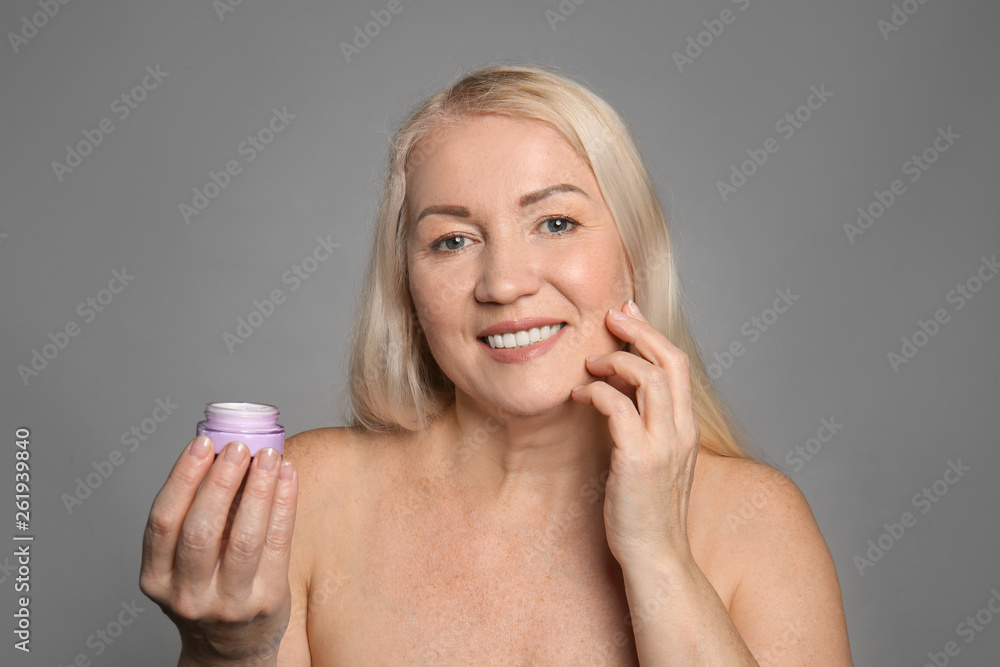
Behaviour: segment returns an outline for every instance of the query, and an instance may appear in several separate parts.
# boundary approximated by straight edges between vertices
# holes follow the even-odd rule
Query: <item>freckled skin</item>
[[[613,216],[604,201],[592,171],[554,129],[541,122],[486,115],[438,134],[434,151],[408,178],[408,201],[411,220],[428,205],[466,206],[471,216],[466,219],[436,214],[425,217],[410,231],[408,248],[410,287],[418,317],[435,359],[460,390],[479,402],[519,415],[539,414],[564,404],[573,386],[594,380],[584,367],[585,356],[617,350],[623,345],[603,324],[604,313],[632,297],[627,261]],[[493,323],[529,316],[553,317],[568,323],[558,346],[530,364],[503,364],[492,361],[483,352],[475,334]],[[523,210],[519,204],[520,195],[562,182],[576,185],[590,196],[559,192]],[[434,252],[428,246],[447,234],[467,237],[458,253]],[[540,221],[561,214],[580,223],[559,236]]]

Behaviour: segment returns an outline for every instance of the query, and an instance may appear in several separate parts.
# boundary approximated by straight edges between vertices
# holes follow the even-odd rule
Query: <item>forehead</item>
[[[435,128],[413,148],[418,163],[407,171],[407,198],[412,209],[422,205],[458,203],[441,198],[466,197],[476,199],[486,196],[513,199],[528,191],[563,182],[575,184],[594,196],[599,194],[595,177],[587,164],[553,126],[541,121],[494,115],[482,115],[464,119],[454,125]]]

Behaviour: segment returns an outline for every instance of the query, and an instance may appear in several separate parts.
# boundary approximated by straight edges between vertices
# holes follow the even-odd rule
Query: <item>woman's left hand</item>
[[[571,396],[578,402],[592,405],[608,418],[613,443],[604,506],[604,516],[608,543],[613,555],[624,568],[633,563],[646,563],[666,557],[688,562],[692,560],[687,533],[687,512],[699,443],[699,428],[693,412],[688,356],[653,327],[629,301],[622,311],[611,310],[605,317],[606,325],[615,336],[633,345],[642,357],[622,351],[588,357],[586,364],[588,372],[604,379],[574,388]]]

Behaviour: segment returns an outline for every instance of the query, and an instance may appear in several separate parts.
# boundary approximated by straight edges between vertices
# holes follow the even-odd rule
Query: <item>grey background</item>
[[[982,609],[1000,582],[996,418],[1000,388],[1000,279],[989,282],[959,310],[947,295],[1000,249],[996,207],[998,5],[984,1],[927,2],[885,38],[877,22],[891,20],[891,1],[731,1],[562,3],[567,20],[549,24],[559,1],[468,3],[451,0],[402,0],[402,11],[348,63],[340,46],[389,4],[245,1],[222,15],[212,3],[79,0],[65,6],[15,52],[8,35],[1,46],[2,124],[0,251],[2,466],[12,472],[17,426],[31,429],[32,637],[30,657],[13,649],[14,543],[0,549],[4,664],[64,665],[82,654],[95,665],[173,664],[179,644],[174,626],[138,590],[141,534],[151,501],[210,400],[253,400],[277,404],[289,433],[342,422],[347,334],[368,241],[388,132],[416,99],[491,58],[525,59],[558,66],[609,99],[630,123],[664,197],[672,194],[674,235],[695,332],[709,362],[736,340],[746,348],[717,382],[759,448],[792,477],[808,498],[838,566],[855,660],[860,665],[922,665],[953,640],[961,650],[950,665],[995,665],[1000,651],[1000,618],[969,639],[956,626]],[[231,354],[222,337],[276,288],[288,299]],[[781,148],[724,202],[715,185],[772,136]],[[178,207],[235,158],[243,170],[187,225]],[[51,166],[107,116],[116,128],[60,182]],[[843,228],[898,178],[906,192],[852,244]],[[853,560],[908,510],[917,522],[862,574]],[[940,307],[951,319],[896,372],[888,359]],[[267,125],[274,107],[296,118],[250,163],[237,150],[241,142]],[[948,127],[961,136],[915,183],[901,169]],[[728,7],[734,20],[681,72],[672,58]],[[281,279],[327,236],[340,247],[297,290]],[[81,329],[38,375],[23,381],[18,370],[73,320]],[[111,106],[157,64],[168,75],[123,121]],[[71,513],[63,500],[117,448],[125,460]],[[970,469],[923,515],[912,500],[958,459]],[[754,341],[740,329],[787,288],[800,298]],[[774,125],[808,99],[812,85],[834,94],[787,140]],[[135,278],[89,323],[76,309],[123,269]],[[123,433],[152,417],[159,398],[179,405],[132,453],[119,442]],[[815,436],[824,417],[844,426],[798,471],[785,455]],[[101,654],[93,636],[133,600],[145,610]],[[5,36],[41,10],[35,0],[7,0],[0,9],[0,26]],[[13,516],[13,472],[0,476],[0,503]],[[16,535],[11,515],[3,533]]]

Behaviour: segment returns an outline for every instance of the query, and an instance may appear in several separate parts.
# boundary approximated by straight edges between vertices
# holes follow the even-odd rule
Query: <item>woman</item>
[[[687,330],[663,213],[635,144],[619,116],[595,94],[545,68],[500,65],[473,72],[416,108],[395,136],[366,285],[355,327],[351,381],[353,427],[310,430],[287,440],[284,461],[271,449],[250,460],[244,445],[231,442],[215,464],[205,441],[192,440],[154,502],[144,540],[141,587],[180,627],[183,664],[297,665],[446,664],[849,665],[851,661],[836,570],[807,503],[789,478],[744,454]],[[227,513],[249,468],[237,511]]]

